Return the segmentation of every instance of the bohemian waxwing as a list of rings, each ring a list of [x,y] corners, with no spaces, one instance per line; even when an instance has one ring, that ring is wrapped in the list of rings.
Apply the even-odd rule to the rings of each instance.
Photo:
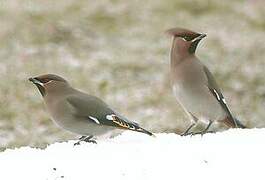
[[[198,43],[207,35],[180,28],[174,28],[166,31],[169,35],[173,36],[173,41],[170,53],[170,67],[172,84],[175,97],[193,122],[189,128],[182,135],[193,134],[202,134],[206,133],[213,122],[223,122],[229,127],[238,127],[245,128],[238,120],[233,117],[221,92],[212,74],[206,66],[196,57],[195,53]],[[189,133],[190,129],[195,125],[198,120],[203,120],[208,122],[207,128],[201,132],[193,133]]]
[[[91,140],[92,137],[102,135],[116,129],[130,130],[139,132],[144,133],[149,135],[153,135],[152,133],[142,128],[136,123],[128,120],[120,115],[114,111],[104,102],[100,99],[94,96],[89,95],[73,88],[71,86],[66,80],[61,77],[57,75],[50,74],[46,74],[33,78],[29,78],[30,81],[35,84],[43,97],[46,107],[52,118],[55,123],[60,127],[71,132],[83,136],[79,139],[87,142],[96,142],[93,140]]]

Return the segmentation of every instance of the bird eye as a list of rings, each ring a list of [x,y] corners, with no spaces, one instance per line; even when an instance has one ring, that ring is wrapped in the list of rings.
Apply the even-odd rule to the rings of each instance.
[[[184,35],[183,40],[188,41],[188,37],[186,35],[185,37]]]
[[[191,41],[193,38],[190,36],[184,36],[181,38],[185,41]]]
[[[46,83],[50,82],[51,80],[52,79],[45,78],[43,79],[40,80],[40,81],[45,84]]]

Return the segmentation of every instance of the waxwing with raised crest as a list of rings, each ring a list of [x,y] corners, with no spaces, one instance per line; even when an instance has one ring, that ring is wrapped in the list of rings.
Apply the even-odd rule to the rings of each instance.
[[[172,85],[175,97],[180,104],[191,119],[192,123],[182,135],[195,134],[203,134],[207,132],[213,122],[221,122],[230,127],[239,127],[244,128],[240,121],[233,117],[232,113],[229,109],[224,97],[212,74],[206,66],[196,57],[195,53],[198,45],[201,40],[206,37],[206,34],[196,32],[182,28],[173,28],[166,31],[166,33],[173,37],[172,47],[170,53],[170,66]],[[207,127],[202,132],[189,132],[194,125],[201,120],[207,121],[208,123]]]

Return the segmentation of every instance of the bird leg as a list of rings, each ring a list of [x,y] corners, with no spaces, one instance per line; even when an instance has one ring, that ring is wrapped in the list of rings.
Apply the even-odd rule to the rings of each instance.
[[[78,139],[80,140],[84,140],[87,136],[82,136]]]
[[[83,141],[91,143],[97,144],[97,142],[91,138],[93,138],[92,134],[91,136],[89,136],[84,139],[83,140]]]
[[[194,132],[188,133],[193,136],[194,135],[201,134],[201,136],[202,136],[207,133],[214,133],[214,131],[208,131],[213,122],[214,121],[209,121],[209,123],[206,128],[202,131],[196,132]]]
[[[85,142],[97,144],[97,142],[91,138],[93,138],[92,134],[91,136],[82,136],[80,137],[78,142],[74,143],[74,146],[79,145],[80,145],[80,142],[84,141]]]
[[[193,126],[197,123],[194,123],[190,125],[185,131],[185,132],[180,135],[182,136],[186,136],[190,134],[189,131],[192,127],[195,127]]]

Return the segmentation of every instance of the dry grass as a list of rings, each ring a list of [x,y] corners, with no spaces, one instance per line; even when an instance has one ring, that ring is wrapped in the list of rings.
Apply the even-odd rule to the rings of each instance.
[[[78,88],[100,97],[130,119],[134,119],[148,129],[157,132],[165,131],[170,132],[178,132],[183,130],[188,124],[182,111],[173,98],[168,78],[168,54],[171,40],[163,34],[163,30],[176,26],[184,27],[209,34],[201,44],[198,51],[198,55],[213,72],[222,88],[233,112],[245,123],[251,127],[265,127],[265,78],[265,48],[264,44],[265,34],[265,24],[264,19],[265,5],[264,1],[255,0],[241,1],[222,1],[206,0],[198,2],[194,0],[178,1],[171,0],[163,1],[155,1],[151,0],[143,1],[102,0],[98,1],[74,0],[44,0],[13,0],[0,2],[0,105],[0,148],[15,147],[26,145],[42,147],[51,142],[76,137],[60,130],[50,121],[38,92],[27,80],[28,77],[45,73],[54,73],[62,75]]]

